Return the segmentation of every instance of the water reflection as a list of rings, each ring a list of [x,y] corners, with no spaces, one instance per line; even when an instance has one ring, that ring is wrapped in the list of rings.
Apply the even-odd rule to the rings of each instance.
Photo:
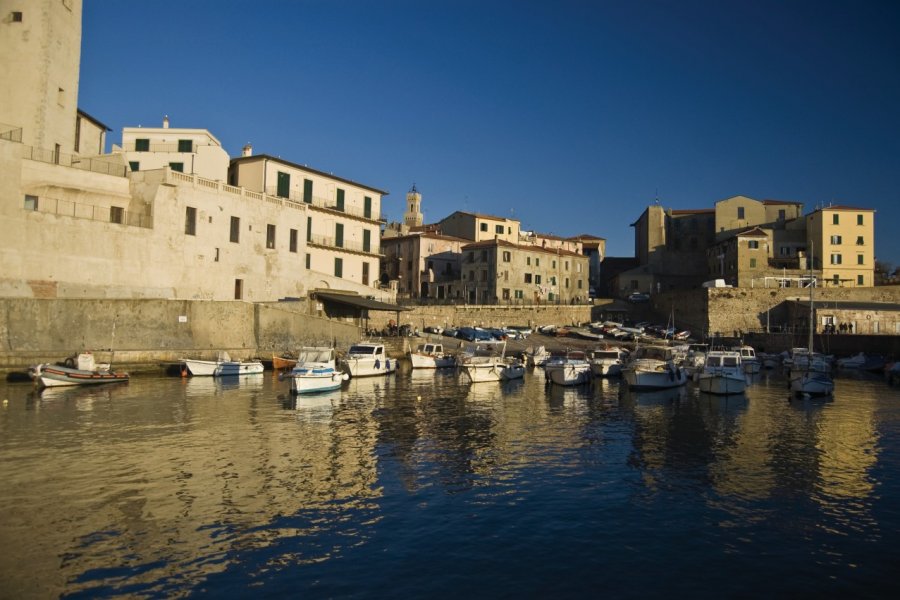
[[[0,412],[0,540],[18,551],[0,553],[0,565],[10,597],[84,592],[95,595],[185,595],[197,590],[249,589],[255,582],[287,579],[272,589],[315,591],[312,581],[321,582],[336,595],[365,595],[368,582],[382,578],[389,558],[429,556],[445,570],[457,568],[439,557],[463,555],[525,578],[549,553],[593,580],[589,567],[599,554],[613,571],[629,572],[634,559],[597,543],[612,531],[638,555],[659,557],[663,547],[679,548],[667,559],[695,564],[737,554],[742,567],[727,595],[740,595],[760,584],[739,574],[786,568],[842,579],[850,561],[868,581],[897,555],[858,545],[900,543],[900,514],[893,500],[900,492],[900,391],[877,381],[839,379],[833,403],[789,401],[784,377],[764,372],[742,395],[721,397],[699,393],[692,385],[656,392],[633,392],[616,380],[596,380],[592,386],[566,387],[545,384],[542,371],[513,382],[468,384],[453,371],[407,371],[394,376],[350,379],[341,389],[317,395],[291,396],[288,383],[274,377],[134,379],[127,385],[38,392],[27,386],[7,386],[2,390],[9,403]],[[427,587],[426,575],[403,570],[403,580]],[[503,587],[484,591],[501,596]]]

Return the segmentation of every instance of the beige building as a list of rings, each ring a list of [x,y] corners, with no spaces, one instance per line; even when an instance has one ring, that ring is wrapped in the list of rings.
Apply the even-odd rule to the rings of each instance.
[[[107,127],[77,108],[78,60],[81,38],[81,3],[77,0],[36,0],[17,7],[0,22],[2,52],[0,128],[0,196],[9,200],[0,204],[0,295],[10,297],[92,298],[163,298],[262,301],[305,296],[314,289],[341,289],[390,301],[391,293],[377,288],[381,199],[386,192],[272,157],[249,155],[231,162],[216,138],[204,129],[128,128],[113,154],[101,154]]]
[[[463,239],[430,232],[421,232],[408,235],[382,238],[383,257],[381,275],[381,285],[387,287],[393,284],[397,289],[398,296],[417,298],[431,298],[441,300],[449,298],[452,285],[460,280],[460,264],[461,248],[471,242]]]
[[[488,240],[499,239],[515,244],[520,243],[520,223],[516,220],[488,215],[460,211],[456,211],[436,224],[442,234],[470,240],[477,242]]]
[[[559,248],[553,249],[541,246],[519,245],[498,239],[472,243],[462,247],[461,280],[452,293],[452,297],[461,298],[472,304],[509,303],[531,304],[536,303],[568,303],[587,300],[589,292],[589,259],[582,254]]]
[[[351,180],[338,177],[272,156],[248,154],[232,161],[229,173],[229,183],[233,185],[287,200],[306,209],[305,240],[305,269],[370,288],[377,287],[381,253],[380,246],[381,208],[382,197],[386,192]]]

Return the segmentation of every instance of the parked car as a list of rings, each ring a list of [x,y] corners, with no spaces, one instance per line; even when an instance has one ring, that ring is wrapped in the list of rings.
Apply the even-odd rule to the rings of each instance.
[[[640,303],[649,302],[650,298],[649,294],[637,292],[634,292],[627,297],[627,300],[632,303]]]
[[[515,332],[517,336],[513,339],[526,339],[530,336],[532,332],[531,328],[527,327],[511,326],[506,328],[507,333],[510,334],[510,337],[513,337],[510,332]]]
[[[458,330],[454,328],[450,327],[443,330],[442,334],[447,337],[456,338],[458,333]]]
[[[424,328],[424,332],[428,333],[437,334],[439,335],[443,333],[443,328],[439,326],[428,326]]]

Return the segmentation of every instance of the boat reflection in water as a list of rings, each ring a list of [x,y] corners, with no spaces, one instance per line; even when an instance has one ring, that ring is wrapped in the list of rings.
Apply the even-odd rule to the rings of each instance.
[[[183,379],[188,396],[198,396],[219,395],[228,391],[241,390],[263,390],[267,376],[263,373],[240,375],[226,375],[215,377],[188,377]]]
[[[593,395],[591,387],[582,385],[578,386],[550,385],[547,389],[547,396],[549,405],[552,409],[569,408],[586,405],[591,399]]]
[[[336,409],[340,407],[342,396],[342,390],[338,389],[316,393],[298,395],[290,394],[284,398],[283,408],[296,411],[298,419],[311,422],[326,421],[331,419]]]

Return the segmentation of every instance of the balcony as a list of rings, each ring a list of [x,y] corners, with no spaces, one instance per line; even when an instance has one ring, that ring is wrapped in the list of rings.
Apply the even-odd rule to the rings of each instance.
[[[21,143],[22,139],[22,128],[19,128],[0,123],[0,139],[18,143]]]
[[[381,257],[379,249],[372,244],[368,250],[363,249],[363,245],[345,240],[338,244],[336,238],[328,236],[318,235],[313,234],[308,237],[307,244],[330,249],[369,255]]]
[[[52,150],[40,149],[29,146],[23,146],[22,158],[26,159],[73,168],[94,173],[111,175],[121,177],[126,177],[126,168],[124,164],[117,163],[95,158],[88,158],[66,154]]]
[[[25,210],[35,212],[52,214],[60,216],[104,222],[127,226],[139,227],[148,229],[153,227],[153,216],[126,210],[122,207],[110,206],[104,206],[80,203],[44,196],[25,196]]]
[[[271,186],[266,188],[266,195],[287,199],[292,201],[340,215],[345,215],[370,221],[383,222],[386,220],[373,212],[369,216],[365,216],[365,212],[362,208],[346,205],[339,209],[335,201],[313,196],[307,201],[302,193],[297,193],[293,192],[286,196],[280,196],[276,186]]]

